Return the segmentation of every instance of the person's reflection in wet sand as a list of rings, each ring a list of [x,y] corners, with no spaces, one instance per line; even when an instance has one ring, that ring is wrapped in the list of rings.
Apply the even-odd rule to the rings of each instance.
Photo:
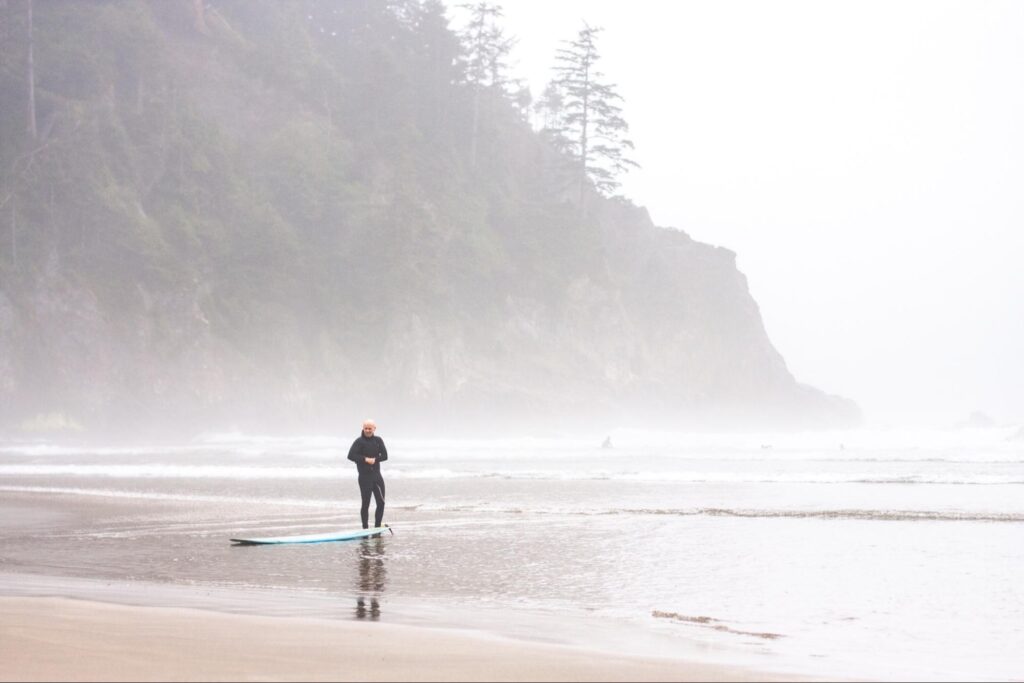
[[[357,619],[379,620],[380,616],[380,608],[379,599],[384,590],[386,578],[385,553],[385,546],[382,538],[378,536],[373,538],[366,538],[362,540],[358,551],[359,565],[358,596],[355,615]]]

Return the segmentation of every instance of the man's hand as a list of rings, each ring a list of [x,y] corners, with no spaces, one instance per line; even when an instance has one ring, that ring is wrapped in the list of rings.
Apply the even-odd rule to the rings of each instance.
[[[374,458],[369,457],[365,457],[364,460],[366,464],[371,465],[375,464],[376,459]]]

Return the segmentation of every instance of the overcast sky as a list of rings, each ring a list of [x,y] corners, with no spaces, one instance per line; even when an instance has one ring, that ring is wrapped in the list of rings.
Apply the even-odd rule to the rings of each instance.
[[[956,424],[978,409],[1002,423],[1024,423],[1024,2],[667,2],[652,0],[505,0],[505,28],[520,40],[513,55],[516,73],[530,82],[535,98],[548,80],[558,41],[574,38],[584,20],[605,28],[598,45],[607,79],[617,84],[642,168],[625,179],[624,194],[649,210],[656,224],[683,229],[696,239],[735,250],[771,338],[798,380],[856,400],[872,425]]]

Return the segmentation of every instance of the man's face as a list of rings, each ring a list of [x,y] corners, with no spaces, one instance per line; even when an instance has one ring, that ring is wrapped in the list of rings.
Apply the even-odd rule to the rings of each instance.
[[[375,429],[375,425],[372,423],[364,423],[362,430],[363,435],[368,437],[374,435]]]

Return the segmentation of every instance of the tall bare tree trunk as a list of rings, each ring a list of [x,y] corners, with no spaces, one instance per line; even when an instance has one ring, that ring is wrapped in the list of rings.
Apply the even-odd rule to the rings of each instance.
[[[28,29],[27,79],[28,85],[28,117],[27,132],[34,141],[37,137],[37,128],[34,83],[34,50],[33,27],[33,0],[28,0]]]
[[[15,203],[15,199],[12,195],[11,200],[11,222],[10,220],[11,230],[12,256],[12,264],[15,269],[17,266],[17,229]]]
[[[470,159],[470,167],[475,169],[477,160],[477,150],[479,130],[480,91],[480,84],[474,84],[474,90],[472,114]]]
[[[582,101],[582,118],[580,126],[580,139],[579,144],[580,160],[578,194],[580,216],[585,215],[585,190],[588,170],[589,152],[589,146],[588,131],[590,122],[589,91],[590,86],[589,69],[589,63],[586,64],[584,74],[585,90]]]
[[[209,29],[205,17],[204,0],[193,0],[193,15],[196,30],[205,35],[209,35]]]
[[[139,69],[136,81],[135,104],[135,111],[136,115],[142,115],[144,108],[145,82],[142,72],[142,69]]]

